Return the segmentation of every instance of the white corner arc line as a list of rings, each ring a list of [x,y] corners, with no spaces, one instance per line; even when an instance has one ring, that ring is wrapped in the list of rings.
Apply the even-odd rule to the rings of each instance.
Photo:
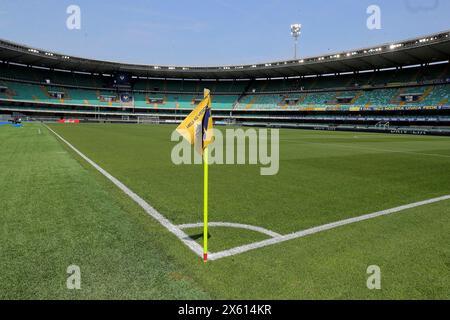
[[[208,226],[211,227],[225,227],[232,228],[245,229],[261,233],[269,236],[273,238],[279,237],[283,236],[271,230],[269,230],[261,227],[244,224],[235,223],[223,222],[208,222]],[[203,227],[203,223],[201,222],[202,223],[198,223],[188,224],[178,225],[178,228],[183,229],[189,229]]]
[[[372,213],[331,223],[301,231],[285,235],[275,238],[265,240],[246,245],[241,246],[211,254],[209,257],[210,260],[215,260],[239,254],[260,248],[303,237],[317,233],[362,221],[367,220],[386,215],[388,215],[402,211],[450,199],[450,195],[446,195],[440,197],[409,204],[385,210]]]
[[[44,126],[63,142],[68,146],[82,158],[91,165],[109,180],[126,194],[143,209],[151,216],[172,233],[178,238],[197,255],[200,257],[203,257],[203,248],[179,228],[162,215],[155,209],[130,189],[121,182],[82,153],[57,133],[50,128],[44,124]]]

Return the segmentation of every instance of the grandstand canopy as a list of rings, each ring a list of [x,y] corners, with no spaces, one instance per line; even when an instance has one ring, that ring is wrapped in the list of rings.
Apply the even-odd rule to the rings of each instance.
[[[301,59],[249,65],[219,66],[215,67],[189,66],[171,66],[141,65],[88,59],[66,55],[34,48],[4,40],[0,40],[0,60],[4,62],[10,62],[41,67],[82,72],[107,74],[120,73],[128,73],[134,76],[158,78],[193,79],[242,79],[291,77],[324,74],[340,73],[388,68],[445,61],[450,59],[450,30],[432,35],[372,47]]]

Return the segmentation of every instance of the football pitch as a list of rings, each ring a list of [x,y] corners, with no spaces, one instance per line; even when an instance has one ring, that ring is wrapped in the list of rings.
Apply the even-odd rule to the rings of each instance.
[[[450,290],[450,200],[441,197],[450,195],[450,137],[438,137],[319,131],[280,130],[280,160],[278,175],[261,177],[259,165],[210,165],[209,219],[211,223],[209,245],[212,254],[217,253],[217,259],[204,264],[198,256],[157,220],[150,216],[127,195],[42,124],[25,124],[24,128],[0,127],[0,189],[1,201],[0,298],[52,298],[235,299],[448,299]],[[184,231],[192,239],[202,245],[203,169],[201,165],[174,165],[171,160],[173,126],[156,125],[83,124],[74,126],[51,124],[49,128],[143,199],[167,220]],[[393,213],[287,239],[282,237],[329,224],[380,212],[399,207]],[[68,265],[79,265],[82,276],[82,289],[74,291],[66,289],[67,269]],[[368,290],[367,285],[367,268],[372,265],[380,266],[382,290]],[[439,199],[430,203],[421,203],[431,199]]]

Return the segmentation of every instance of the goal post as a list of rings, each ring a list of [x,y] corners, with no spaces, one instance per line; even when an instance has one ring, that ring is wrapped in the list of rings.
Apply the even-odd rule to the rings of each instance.
[[[159,124],[160,122],[160,121],[159,117],[155,116],[139,116],[137,119],[137,123],[140,124]]]

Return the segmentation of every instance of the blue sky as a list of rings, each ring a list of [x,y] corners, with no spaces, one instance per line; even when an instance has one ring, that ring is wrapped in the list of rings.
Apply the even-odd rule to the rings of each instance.
[[[112,0],[0,0],[0,38],[66,54],[99,59],[137,63],[171,65],[218,65],[251,63],[289,59],[293,57],[293,44],[289,30],[290,23],[303,23],[303,32],[300,39],[299,56],[310,56],[390,42],[450,29],[450,1],[446,0],[166,0],[130,0],[126,1]],[[370,30],[366,27],[367,7],[373,3],[381,7],[382,30]],[[81,30],[67,30],[66,25],[66,8],[73,3],[81,8]]]

